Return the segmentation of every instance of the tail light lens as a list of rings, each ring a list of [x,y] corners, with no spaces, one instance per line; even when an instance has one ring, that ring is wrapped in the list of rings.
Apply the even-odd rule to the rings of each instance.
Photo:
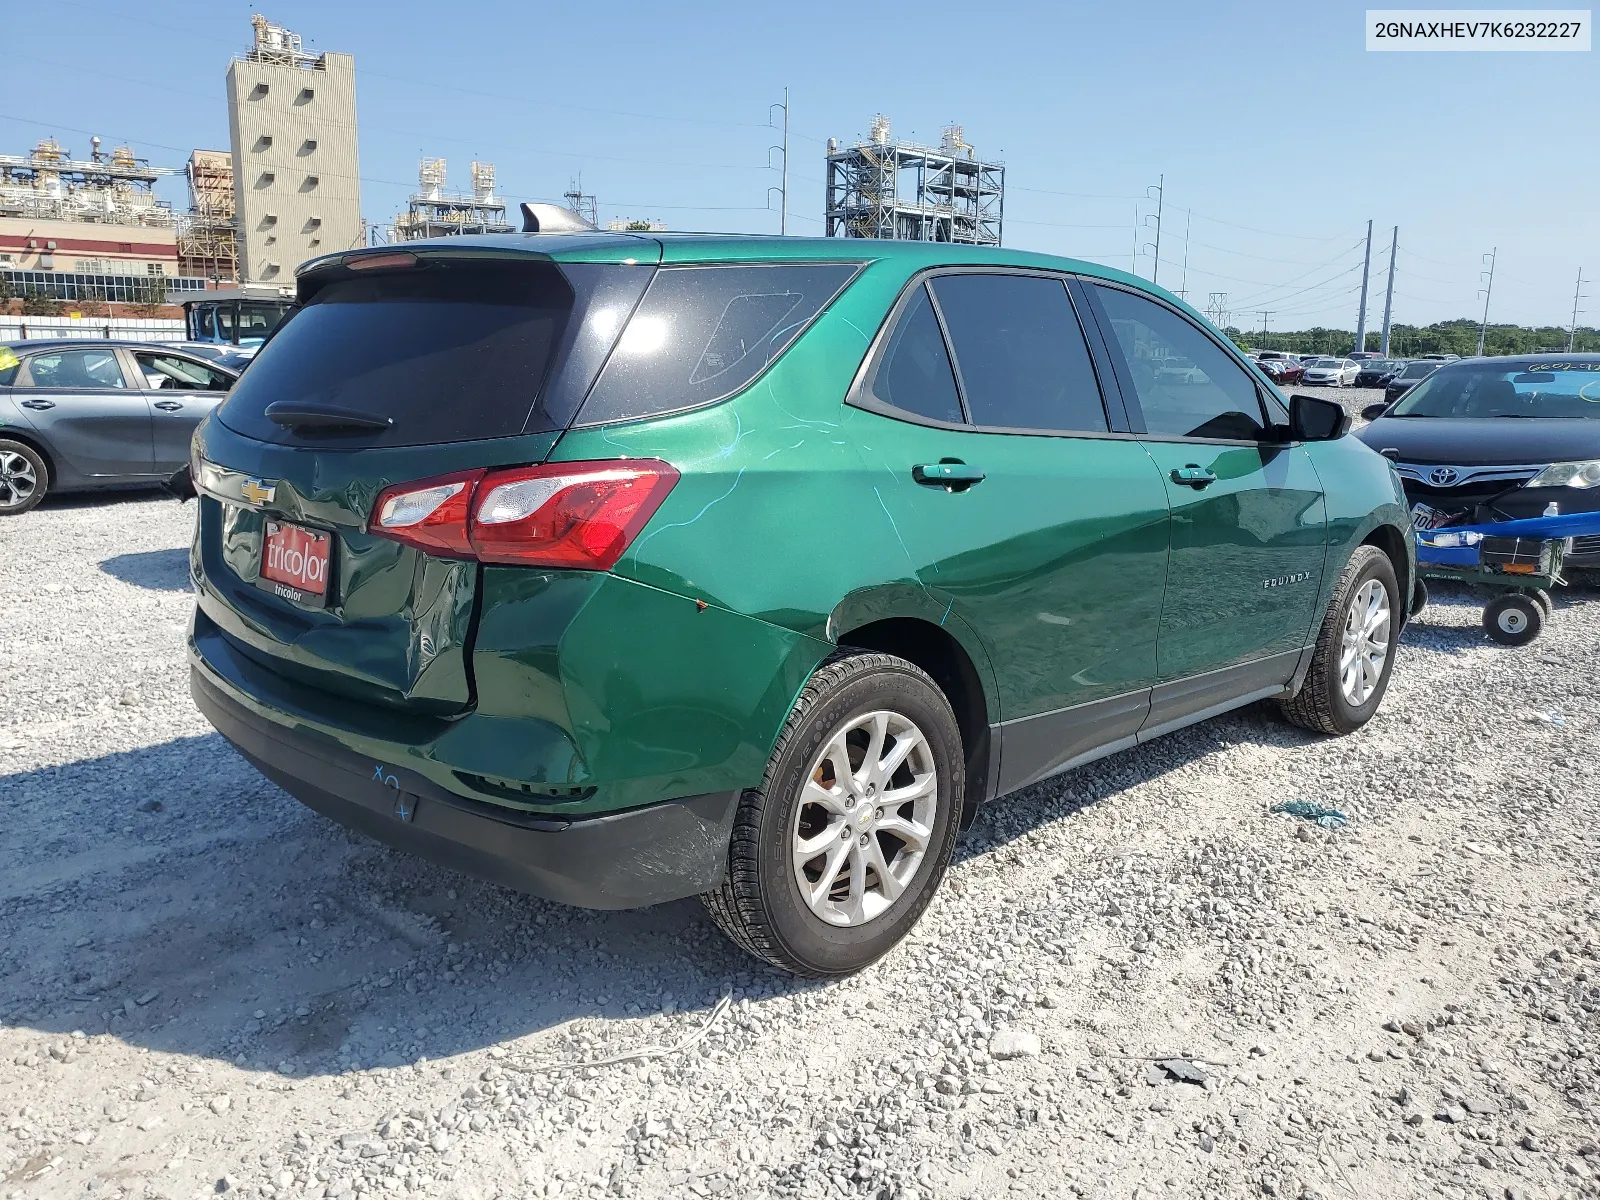
[[[379,494],[368,531],[432,552],[493,563],[609,571],[653,515],[679,478],[673,466],[657,460],[619,460],[610,462],[569,463],[464,473],[395,486]]]
[[[369,527],[370,532],[399,540],[428,551],[456,557],[471,557],[472,550],[468,537],[469,507],[474,487],[486,472],[481,470],[423,480],[387,489],[377,499]]]

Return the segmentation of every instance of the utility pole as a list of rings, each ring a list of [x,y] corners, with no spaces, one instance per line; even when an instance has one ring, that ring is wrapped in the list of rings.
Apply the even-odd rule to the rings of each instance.
[[[1139,252],[1140,238],[1140,222],[1137,202],[1133,207],[1133,247],[1130,265],[1130,273],[1137,276],[1137,257]]]
[[[1369,218],[1366,240],[1366,248],[1357,325],[1355,352],[1365,352],[1364,344],[1371,254],[1373,221]]]
[[[1380,354],[1385,358],[1389,358],[1392,304],[1396,265],[1396,259],[1398,232],[1398,225],[1393,230],[1384,313]]]
[[[786,85],[784,89],[784,102],[769,105],[769,127],[772,127],[772,109],[781,109],[783,114],[782,127],[782,145],[769,147],[768,158],[769,170],[771,153],[775,150],[781,154],[781,186],[776,189],[768,188],[768,203],[770,207],[770,192],[777,189],[780,193],[780,236],[787,234],[787,197],[789,170],[789,89]]]
[[[1158,184],[1147,187],[1147,198],[1152,198],[1157,201],[1157,211],[1154,215],[1155,224],[1154,261],[1152,271],[1152,283],[1157,283],[1159,275],[1161,234],[1164,202],[1164,173],[1158,177]],[[1157,194],[1153,198],[1148,194],[1153,190]],[[1146,222],[1151,219],[1147,215]]]
[[[1271,348],[1267,345],[1268,339],[1268,335],[1267,331],[1268,319],[1272,310],[1255,310],[1259,312],[1263,319],[1262,333],[1263,349]]]
[[[1476,353],[1479,357],[1484,355],[1487,317],[1497,256],[1497,246],[1486,256],[1489,260],[1487,275],[1487,286],[1483,289],[1484,301],[1484,307]],[[1485,274],[1480,270],[1480,279]]]
[[[1187,212],[1186,217],[1185,240],[1182,271],[1182,282],[1177,294],[1186,301],[1187,297],[1186,281],[1187,277],[1187,262],[1189,250],[1190,233],[1192,225],[1192,212]]]
[[[1573,353],[1575,342],[1576,321],[1579,310],[1579,302],[1581,298],[1581,289],[1583,282],[1581,266],[1578,272],[1575,290],[1571,326],[1569,332],[1569,341],[1567,349],[1568,353]]]

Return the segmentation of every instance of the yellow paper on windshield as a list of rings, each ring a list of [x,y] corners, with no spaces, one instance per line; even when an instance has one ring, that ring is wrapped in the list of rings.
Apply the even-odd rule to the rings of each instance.
[[[16,354],[8,347],[0,346],[0,371],[2,371],[17,366],[20,361]]]

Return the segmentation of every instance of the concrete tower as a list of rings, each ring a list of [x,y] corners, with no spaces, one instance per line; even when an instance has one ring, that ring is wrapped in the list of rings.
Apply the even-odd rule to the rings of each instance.
[[[231,64],[226,77],[242,278],[246,281],[289,284],[298,264],[321,254],[362,246],[366,240],[360,205],[353,57],[344,53],[305,53],[299,36],[254,16],[254,44],[249,53]]]

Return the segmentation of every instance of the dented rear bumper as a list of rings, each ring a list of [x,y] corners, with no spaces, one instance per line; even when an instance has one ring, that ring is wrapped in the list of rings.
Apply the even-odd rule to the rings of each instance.
[[[311,731],[278,722],[255,711],[197,654],[191,661],[191,691],[199,709],[252,765],[302,803],[334,820],[400,849],[474,876],[561,903],[596,909],[628,909],[678,899],[715,888],[722,880],[739,792],[709,793],[591,817],[530,813],[463,797],[406,768],[375,762]]]

